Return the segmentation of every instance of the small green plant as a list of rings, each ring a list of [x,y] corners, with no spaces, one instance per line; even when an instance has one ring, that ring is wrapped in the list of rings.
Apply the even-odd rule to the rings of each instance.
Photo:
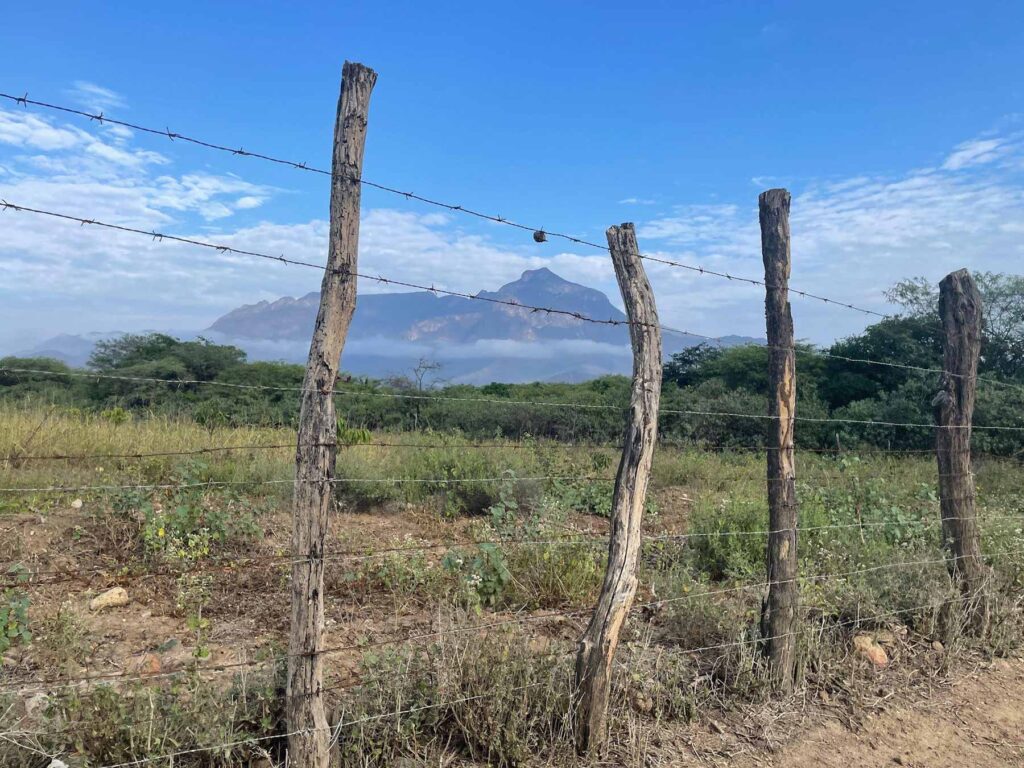
[[[212,578],[207,574],[183,574],[177,581],[178,590],[177,605],[179,609],[186,613],[186,625],[193,634],[195,643],[192,655],[197,659],[204,659],[210,656],[210,650],[206,642],[207,632],[210,626],[210,620],[203,616],[203,610],[211,595]]]
[[[2,600],[0,604],[0,626],[3,630],[0,636],[0,652],[4,652],[16,644],[29,644],[32,640],[32,634],[29,628],[29,614],[30,600],[26,592],[18,586],[11,586],[4,589]],[[20,565],[15,565],[8,570],[9,576],[18,584],[24,584],[28,579],[27,569]]]
[[[614,486],[614,480],[586,480],[554,481],[547,496],[552,504],[567,511],[606,517],[611,517]],[[644,515],[657,515],[657,505],[649,494],[645,500]]]
[[[132,419],[132,413],[118,405],[113,408],[107,409],[100,412],[100,416],[104,419],[116,425],[124,424]]]
[[[368,444],[372,441],[372,434],[370,430],[365,428],[348,427],[343,417],[337,417],[336,432],[338,445],[343,446],[348,446]]]
[[[250,539],[256,536],[259,530],[254,519],[251,502],[226,490],[205,494],[195,487],[206,476],[207,466],[200,462],[194,462],[180,469],[172,478],[178,487],[168,496],[151,498],[131,490],[114,500],[114,508],[121,517],[138,521],[138,532],[147,555],[154,558],[165,557],[193,562],[211,555],[216,547],[237,539]]]
[[[458,574],[462,581],[463,591],[467,604],[478,611],[484,606],[492,606],[496,604],[508,586],[512,577],[503,551],[498,545],[491,543],[482,543],[477,545],[476,553],[470,556],[460,550],[452,550],[444,558],[443,567],[450,572]]]

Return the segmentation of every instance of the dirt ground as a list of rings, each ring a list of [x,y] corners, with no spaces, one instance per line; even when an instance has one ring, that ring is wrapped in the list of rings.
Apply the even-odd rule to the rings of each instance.
[[[731,728],[718,735],[713,727],[699,736],[679,734],[673,740],[678,756],[668,754],[666,739],[651,764],[661,766],[726,766],[736,768],[775,766],[790,768],[880,768],[900,765],[909,768],[965,768],[973,766],[996,768],[1024,766],[1024,660],[996,660],[965,674],[958,674],[951,683],[911,702],[907,701],[852,718],[845,709],[827,715],[822,722],[805,729],[797,729],[795,736],[780,744],[756,746]]]
[[[883,674],[859,681],[867,686],[855,697],[831,699],[808,694],[807,700],[780,702],[777,713],[732,708],[698,724],[661,724],[644,734],[640,750],[599,765],[753,768],[763,766],[850,768],[894,766],[941,768],[1024,766],[1024,658],[983,663],[966,658],[951,669],[949,679],[902,688]],[[50,627],[40,633],[35,646],[10,653],[3,670],[14,680],[57,674],[83,676],[124,673],[148,675],[171,672],[193,662],[193,639],[174,605],[174,578],[151,575],[123,579],[114,534],[86,524],[82,516],[66,511],[43,516],[24,514],[7,519],[7,541],[33,569],[85,570],[81,578],[39,586],[33,594],[35,615],[52,617],[61,607],[74,613],[86,635],[74,646],[60,646],[61,654],[45,654]],[[281,642],[287,625],[286,600],[267,600],[268,595],[286,591],[285,565],[272,558],[286,548],[287,519],[280,516],[263,520],[264,536],[243,555],[269,559],[266,568],[227,569],[219,574],[209,609],[215,626],[208,640],[211,653],[203,665],[212,670],[247,659],[268,643]],[[411,598],[378,598],[360,594],[360,586],[338,582],[328,615],[327,646],[345,645],[355,634],[369,641],[431,629],[433,611]],[[408,546],[414,542],[458,541],[471,538],[467,521],[441,522],[435,512],[403,506],[402,510],[338,516],[332,527],[332,545],[338,548]],[[89,598],[107,587],[124,582],[133,598],[128,606],[95,614],[87,608]],[[333,654],[330,682],[354,681],[361,650]],[[557,635],[570,642],[581,630],[568,622],[535,623],[539,640]],[[685,530],[685,512],[660,515],[656,534]],[[608,527],[605,519],[583,517],[571,520],[574,531],[603,531]],[[684,511],[689,500],[682,493],[663,508]],[[912,651],[899,640],[888,648],[895,658]],[[108,550],[102,566],[92,552]],[[337,575],[350,567],[339,566],[331,571]]]

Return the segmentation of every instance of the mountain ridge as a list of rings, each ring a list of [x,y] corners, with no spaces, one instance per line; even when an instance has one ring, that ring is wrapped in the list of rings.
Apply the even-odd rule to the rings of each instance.
[[[623,324],[627,318],[602,291],[567,280],[544,267],[523,272],[518,279],[506,283],[495,290],[480,290],[473,298],[435,294],[429,291],[359,295],[341,364],[350,373],[378,378],[407,374],[421,358],[442,364],[440,378],[453,383],[484,384],[496,381],[511,383],[535,381],[582,381],[608,374],[629,374],[633,363],[626,325],[592,323],[566,313]],[[310,336],[319,307],[319,291],[296,297],[287,296],[240,306],[216,318],[205,330],[178,335],[192,338],[203,336],[215,342],[240,346],[252,360],[278,360],[301,363],[306,361]],[[41,352],[73,364],[82,365],[97,338],[109,338],[111,334],[65,335],[46,340],[23,355],[36,356]],[[665,356],[702,342],[705,338],[666,333],[662,341]],[[763,339],[735,336],[723,338],[723,344],[764,343]],[[554,309],[560,313],[542,312],[517,304]]]

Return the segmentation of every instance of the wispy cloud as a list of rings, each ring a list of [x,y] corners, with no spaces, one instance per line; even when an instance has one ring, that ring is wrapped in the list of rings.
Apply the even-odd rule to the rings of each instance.
[[[1012,143],[1006,138],[996,138],[976,139],[960,143],[946,159],[942,166],[944,170],[959,170],[973,166],[981,165],[992,162],[1004,156],[1012,150]]]
[[[88,81],[81,80],[75,82],[72,87],[67,93],[79,104],[89,110],[96,112],[102,112],[113,108],[123,109],[127,107],[127,103],[123,96],[110,89]]]
[[[794,191],[791,219],[793,235],[793,285],[881,311],[889,310],[881,292],[899,279],[920,274],[936,281],[958,267],[1018,272],[1024,260],[1024,243],[1019,236],[1024,224],[1024,149],[1009,137],[987,137],[958,144],[940,168],[919,170],[886,177],[861,176],[810,185]],[[761,270],[756,204],[680,206],[670,215],[647,221],[639,230],[641,238],[663,250],[720,271],[759,278]],[[658,275],[665,287],[658,298],[690,306],[690,314],[713,333],[724,333],[731,327],[749,328],[761,322],[761,308],[756,295],[740,296],[728,282],[716,285],[696,277]],[[796,301],[797,334],[821,341],[856,330],[866,322],[864,317],[811,302]]]

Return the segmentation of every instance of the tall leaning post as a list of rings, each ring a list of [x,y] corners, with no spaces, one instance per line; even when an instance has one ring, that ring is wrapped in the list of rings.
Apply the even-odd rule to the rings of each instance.
[[[759,196],[759,216],[766,289],[766,318],[769,384],[768,410],[770,434],[767,443],[767,488],[769,504],[769,530],[767,549],[767,593],[763,602],[761,623],[773,683],[777,690],[787,692],[793,688],[796,665],[796,630],[798,598],[797,531],[798,514],[795,481],[794,422],[796,403],[796,374],[793,319],[788,295],[788,284],[791,270],[790,193],[784,189],[771,189]]]
[[[337,431],[333,394],[344,343],[355,310],[362,168],[370,97],[377,75],[371,68],[345,61],[335,127],[330,205],[329,252],[303,386],[297,440],[292,539],[293,564],[291,571],[292,600],[286,710],[288,730],[289,764],[298,768],[329,768],[329,731],[322,691],[323,667],[321,652],[324,627],[324,553],[335,468]]]
[[[975,502],[975,486],[971,462],[971,433],[983,321],[982,299],[974,281],[965,268],[946,276],[940,283],[939,310],[943,331],[944,364],[939,383],[939,390],[933,401],[936,424],[936,451],[938,466],[943,538],[950,552],[949,569],[951,576],[959,582],[965,594],[976,600],[975,628],[983,632],[987,628],[989,608],[985,591],[988,573],[981,554]]]
[[[633,356],[633,371],[630,406],[624,437],[623,448],[614,486],[608,562],[598,602],[589,624],[579,643],[576,665],[578,716],[577,748],[582,753],[602,748],[607,735],[607,719],[612,665],[622,626],[631,607],[637,588],[637,566],[641,540],[641,523],[656,440],[662,373],[662,342],[654,295],[641,261],[633,224],[626,223],[608,229],[606,233],[614,269],[628,318]]]

